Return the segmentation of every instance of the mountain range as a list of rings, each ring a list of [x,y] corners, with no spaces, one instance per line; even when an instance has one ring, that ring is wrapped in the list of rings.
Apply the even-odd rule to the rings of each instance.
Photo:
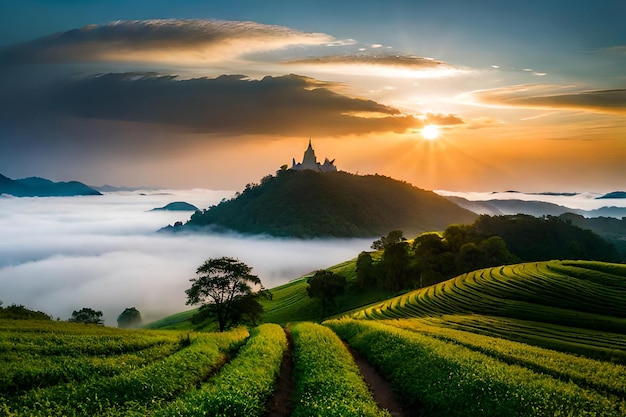
[[[38,177],[31,177],[20,179],[12,179],[0,174],[0,194],[6,194],[18,197],[60,197],[84,195],[102,195],[98,191],[82,183],[76,181],[64,182],[54,182],[50,180]]]
[[[559,216],[566,213],[572,213],[586,217],[608,217],[621,218],[626,216],[626,207],[607,207],[607,206],[592,210],[577,209],[543,201],[529,201],[517,199],[499,199],[476,201],[456,196],[447,196],[446,198],[460,206],[478,214],[497,215],[526,214],[532,215],[538,217],[549,215],[554,216]],[[604,199],[609,197],[602,196],[597,199]]]

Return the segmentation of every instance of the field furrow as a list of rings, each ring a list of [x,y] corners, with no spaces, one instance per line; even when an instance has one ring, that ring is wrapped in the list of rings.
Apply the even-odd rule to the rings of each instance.
[[[438,416],[535,416],[539,415],[596,416],[622,416],[626,411],[626,404],[593,391],[584,389],[571,382],[564,382],[520,366],[508,364],[482,353],[454,343],[450,343],[430,336],[388,326],[379,322],[348,319],[325,322],[339,335],[377,367],[409,404],[422,407],[425,415]]]

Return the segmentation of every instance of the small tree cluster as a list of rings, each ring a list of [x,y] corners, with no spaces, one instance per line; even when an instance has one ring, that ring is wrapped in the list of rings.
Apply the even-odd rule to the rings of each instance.
[[[2,301],[0,301],[0,318],[6,319],[29,320],[50,320],[53,318],[51,316],[43,312],[29,309],[22,305],[13,304],[6,307],[2,307]]]
[[[330,312],[332,308],[336,307],[336,298],[345,292],[347,282],[344,276],[336,274],[331,271],[325,270],[318,270],[312,277],[308,278],[307,294],[312,298],[316,298],[321,302],[323,314],[325,315]]]
[[[135,307],[131,307],[125,309],[117,318],[118,327],[123,328],[135,328],[140,326],[142,322],[142,318],[140,313]]]
[[[370,253],[362,252],[357,259],[356,265],[357,283],[362,289],[374,287],[396,292],[402,289],[428,286],[460,274],[477,269],[511,263],[517,260],[509,251],[503,239],[497,236],[483,237],[475,233],[471,226],[461,225],[451,225],[441,234],[432,232],[423,234],[414,239],[410,246],[399,230],[395,230],[373,243],[372,248],[383,251],[379,261],[374,261]]]
[[[71,318],[68,319],[69,322],[74,322],[78,323],[91,324],[103,325],[102,315],[103,316],[102,311],[98,311],[91,308],[85,307],[77,311],[73,311]]]

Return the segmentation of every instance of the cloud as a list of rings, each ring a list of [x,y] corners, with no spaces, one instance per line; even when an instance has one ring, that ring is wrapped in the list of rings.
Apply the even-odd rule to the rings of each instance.
[[[626,114],[626,89],[596,90],[583,90],[569,86],[534,84],[532,85],[519,85],[493,89],[470,92],[459,97],[463,100],[470,100],[488,105],[507,106],[540,109],[553,109],[587,111],[597,113],[620,114]]]
[[[445,114],[427,113],[424,115],[419,117],[420,120],[422,120],[424,125],[430,124],[434,124],[442,126],[459,125],[465,124],[466,122],[458,116],[453,114]]]
[[[69,318],[72,311],[85,306],[102,310],[107,325],[116,325],[116,317],[127,307],[135,306],[148,321],[187,309],[184,290],[188,288],[198,266],[208,257],[233,256],[250,265],[266,287],[270,288],[310,272],[356,257],[360,251],[368,249],[371,239],[319,240],[311,241],[218,235],[172,236],[153,233],[157,229],[176,220],[185,220],[189,214],[154,212],[147,211],[172,201],[185,200],[202,207],[206,207],[233,193],[203,190],[187,191],[113,193],[98,197],[56,198],[1,198],[3,207],[0,223],[4,238],[0,240],[0,294],[5,306],[16,303],[65,319]]]
[[[215,78],[201,78],[180,80],[173,76],[150,73],[110,73],[86,78],[58,81],[54,86],[32,89],[29,96],[21,89],[0,99],[0,123],[4,117],[9,124],[21,119],[25,123],[31,123],[39,117],[67,117],[158,124],[196,132],[232,135],[255,134],[288,135],[342,135],[389,131],[403,132],[419,123],[411,116],[404,115],[397,109],[366,99],[350,97],[333,91],[338,85],[296,75],[274,77],[268,76],[256,81],[241,75],[226,75]],[[136,140],[149,142],[150,138],[140,137]]]
[[[196,20],[170,20],[144,20],[118,21],[100,25],[91,25],[52,35],[0,49],[0,65],[10,65],[30,63],[45,63],[99,61],[126,61],[188,63],[206,63],[239,57],[248,53],[268,51],[298,45],[324,45],[335,41],[332,36],[321,33],[305,33],[282,26],[268,25],[246,21]]]
[[[298,60],[288,61],[287,64],[302,64],[300,63],[325,65],[326,64],[337,64],[374,65],[399,67],[417,69],[415,70],[437,68],[442,66],[449,67],[445,62],[423,57],[402,55],[336,55],[334,56],[324,56],[307,58]]]
[[[626,56],[626,45],[616,45],[614,46],[608,47],[596,50],[593,50],[593,52],[598,52],[619,56]]]
[[[295,60],[285,61],[286,65],[310,67],[320,69],[326,68],[332,71],[390,77],[397,76],[409,78],[434,78],[455,75],[467,72],[467,70],[455,67],[444,62],[430,58],[408,55],[376,55],[359,54],[355,55],[337,55],[313,57]]]

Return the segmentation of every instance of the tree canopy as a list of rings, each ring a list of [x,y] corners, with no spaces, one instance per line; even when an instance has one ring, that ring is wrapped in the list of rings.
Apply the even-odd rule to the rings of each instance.
[[[368,237],[377,236],[399,228],[414,234],[428,230],[440,230],[450,223],[470,222],[476,219],[477,215],[456,205],[431,191],[422,190],[407,183],[378,175],[356,175],[345,172],[335,172],[321,173],[308,170],[301,171],[281,170],[274,176],[266,176],[257,184],[249,184],[235,198],[223,201],[205,210],[195,212],[185,225],[178,224],[165,229],[174,231],[215,230],[232,230],[243,233],[306,238],[321,237]]]
[[[103,323],[102,317],[103,315],[102,311],[98,311],[91,308],[85,307],[77,311],[72,311],[72,317],[67,321],[73,322],[89,324],[95,324],[102,325]]]
[[[17,319],[40,320],[51,320],[51,316],[43,312],[29,309],[22,305],[13,304],[6,307],[2,307],[3,302],[0,299],[0,318],[5,319]]]
[[[134,307],[130,307],[125,309],[117,318],[118,327],[123,328],[129,328],[140,327],[142,320],[140,312]]]
[[[619,255],[613,246],[594,233],[575,226],[567,219],[550,216],[540,218],[520,214],[505,216],[481,216],[471,225],[451,224],[442,233],[428,232],[417,236],[409,246],[399,230],[392,230],[388,235],[373,242],[372,249],[383,252],[377,260],[366,253],[359,254],[356,267],[357,283],[360,288],[376,287],[393,291],[431,285],[463,273],[483,268],[525,261],[543,261],[553,259],[581,259],[614,262],[619,261]]]
[[[329,312],[331,308],[335,306],[335,301],[336,297],[344,293],[346,288],[346,279],[344,276],[336,274],[331,271],[325,270],[320,270],[307,280],[308,284],[307,291],[309,297],[319,299],[321,303],[323,312],[325,314]]]
[[[208,258],[196,271],[197,277],[191,278],[192,286],[186,290],[187,298],[186,305],[201,305],[198,315],[195,320],[212,317],[217,320],[220,332],[241,322],[256,322],[264,311],[259,301],[260,297],[267,297],[272,295],[263,287],[259,277],[251,273],[252,268],[237,259],[229,257],[222,257],[218,258]],[[259,287],[258,291],[254,291],[253,286]]]

